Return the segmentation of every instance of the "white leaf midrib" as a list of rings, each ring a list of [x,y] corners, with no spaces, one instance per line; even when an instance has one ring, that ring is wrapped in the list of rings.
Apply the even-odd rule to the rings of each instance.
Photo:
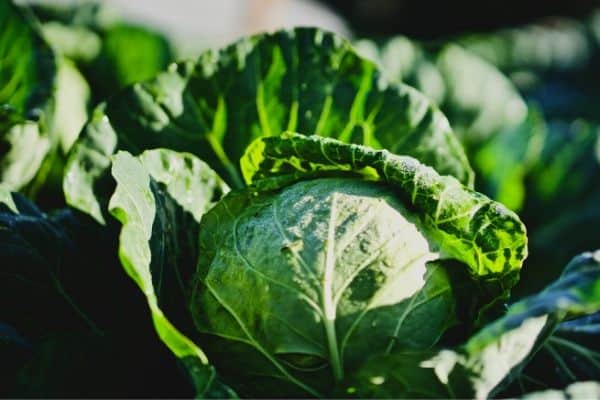
[[[338,347],[335,324],[336,316],[336,305],[333,290],[333,286],[335,267],[335,247],[334,243],[335,237],[336,203],[336,193],[333,193],[331,199],[330,214],[326,247],[325,265],[322,286],[322,297],[324,317],[324,323],[329,351],[330,357],[330,362],[336,382],[343,380],[343,367]]]

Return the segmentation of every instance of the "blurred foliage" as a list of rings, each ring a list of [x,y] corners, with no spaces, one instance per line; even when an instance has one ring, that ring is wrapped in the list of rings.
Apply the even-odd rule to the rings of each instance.
[[[476,173],[476,188],[519,212],[529,230],[531,254],[517,290],[518,294],[526,294],[541,288],[560,273],[561,268],[574,254],[598,247],[600,243],[593,232],[600,220],[600,88],[599,12],[583,22],[565,19],[555,19],[534,25],[508,29],[490,34],[469,35],[457,38],[456,42],[420,42],[401,36],[380,40],[359,40],[355,45],[366,56],[376,61],[392,80],[405,82],[418,88],[436,102],[448,117],[464,146]]]
[[[74,61],[80,69],[92,87],[94,104],[104,99],[127,85],[148,79],[165,69],[174,59],[174,52],[170,43],[163,35],[146,27],[122,21],[116,12],[100,3],[85,3],[80,6],[64,5],[60,6],[38,5],[32,7],[34,14],[40,19],[45,37],[57,52]]]

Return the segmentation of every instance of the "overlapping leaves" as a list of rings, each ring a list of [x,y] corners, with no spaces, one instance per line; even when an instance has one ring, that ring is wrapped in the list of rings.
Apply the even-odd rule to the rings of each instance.
[[[503,317],[485,327],[456,350],[444,350],[433,357],[431,353],[409,354],[398,354],[386,359],[376,358],[356,375],[357,381],[348,383],[346,391],[350,394],[358,392],[358,396],[389,396],[393,393],[403,393],[418,397],[465,397],[486,398],[497,395],[506,396],[506,387],[513,382],[526,382],[527,386],[538,381],[528,375],[531,369],[544,369],[547,376],[548,362],[538,359],[536,353],[541,352],[556,341],[561,330],[560,322],[596,313],[600,310],[600,252],[579,255],[566,267],[561,277],[541,292],[512,305]],[[583,379],[600,379],[600,369],[597,364],[592,363]],[[406,375],[398,374],[407,362],[411,365],[421,365],[411,373],[416,379],[406,379]],[[592,353],[574,341],[565,360],[578,355],[572,349],[578,347],[592,357]],[[546,385],[567,385],[562,381],[551,382],[544,379]],[[555,359],[560,369],[566,365]],[[579,379],[575,376],[571,376],[572,382]],[[569,373],[568,368],[562,372]],[[541,361],[542,365],[535,365]]]
[[[109,101],[104,109],[108,124],[102,133],[105,143],[115,143],[111,146],[101,146],[84,135],[70,160],[65,191],[70,204],[101,219],[97,205],[102,194],[93,190],[97,175],[106,169],[114,149],[124,149],[136,153],[148,148],[164,147],[179,151],[188,151],[204,160],[232,186],[242,187],[243,183],[237,163],[249,143],[257,137],[277,135],[288,128],[307,134],[317,134],[411,155],[444,174],[451,174],[465,184],[472,184],[472,172],[460,145],[453,135],[445,118],[427,99],[409,87],[387,84],[371,63],[359,57],[348,43],[335,35],[314,29],[296,29],[246,38],[222,50],[203,53],[195,65],[187,63],[175,65],[152,81],[134,85]],[[90,166],[90,154],[95,155]]]
[[[385,150],[375,150],[361,145],[348,145],[336,140],[290,133],[276,137],[259,139],[250,146],[241,162],[245,179],[259,190],[278,188],[297,180],[330,172],[357,172],[369,178],[386,182],[398,190],[398,195],[408,204],[416,209],[426,225],[430,227],[431,234],[438,237],[444,252],[450,256],[466,263],[474,276],[504,280],[505,290],[513,285],[518,271],[527,253],[525,228],[516,215],[500,204],[464,186],[453,177],[443,176],[411,157],[394,155]]]
[[[228,188],[212,170],[192,155],[180,154],[163,149],[148,151],[136,158],[125,152],[115,154],[112,173],[118,184],[109,204],[110,211],[122,224],[119,243],[119,257],[125,270],[146,297],[154,327],[160,338],[177,358],[181,359],[188,370],[198,396],[225,397],[235,395],[232,391],[217,381],[215,371],[201,349],[179,330],[186,327],[185,303],[196,260],[196,240],[199,218]],[[177,328],[171,321],[174,313]],[[168,318],[162,310],[170,311]]]

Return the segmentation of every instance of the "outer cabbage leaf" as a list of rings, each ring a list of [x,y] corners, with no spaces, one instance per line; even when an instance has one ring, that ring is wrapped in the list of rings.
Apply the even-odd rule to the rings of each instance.
[[[408,392],[415,397],[463,397],[487,398],[494,395],[507,396],[502,390],[512,381],[529,379],[525,373],[534,361],[536,353],[553,342],[560,322],[598,312],[600,308],[600,252],[579,255],[566,267],[562,276],[543,291],[512,305],[504,316],[483,329],[456,350],[443,350],[427,360],[427,354],[408,355],[401,353],[391,355],[391,359],[383,360],[375,358],[356,374],[356,380],[346,384],[346,393],[362,396],[380,397],[390,395],[389,388],[397,388],[398,393]],[[398,372],[384,367],[401,366],[411,357],[419,361],[421,368],[411,371],[418,378],[407,382]],[[546,376],[548,371],[548,361],[544,365]],[[438,383],[431,379],[433,374],[437,377]],[[583,357],[594,357],[593,352]],[[592,364],[595,369],[599,366]]]
[[[110,211],[122,224],[119,242],[119,257],[124,269],[146,297],[155,330],[160,338],[176,357],[184,363],[196,388],[197,395],[203,397],[229,397],[235,394],[216,379],[216,373],[203,352],[180,329],[185,327],[185,295],[195,263],[196,253],[196,240],[199,218],[228,188],[210,168],[190,154],[181,154],[162,149],[144,152],[138,159],[125,152],[119,152],[114,157],[112,172],[117,184],[109,205]],[[166,316],[162,309],[169,311],[170,318]]]
[[[0,187],[0,298],[0,351],[2,355],[0,392],[6,397],[147,397],[152,395],[187,397],[192,396],[192,387],[179,372],[171,355],[156,339],[141,295],[136,296],[135,288],[123,273],[118,263],[115,227],[101,227],[86,215],[64,209],[47,216],[19,194],[10,194]]]
[[[522,361],[526,361],[544,344],[560,322],[600,311],[600,251],[593,253],[585,253],[575,258],[566,266],[562,276],[537,295],[526,298],[511,306],[504,317],[485,328],[466,343],[462,360],[457,362],[469,373],[476,397],[483,398],[500,389],[502,380],[506,379],[505,384],[515,378],[524,365],[519,365]],[[498,359],[505,359],[505,369],[498,368]]]
[[[600,317],[600,312],[564,322],[560,324],[539,350],[524,367],[516,377],[511,385],[500,394],[504,397],[520,395],[534,391],[554,389],[560,389],[565,386],[576,382],[593,380],[600,381],[600,331],[599,327]],[[551,364],[555,368],[547,368]]]
[[[466,184],[472,183],[473,175],[460,145],[453,135],[445,118],[426,98],[407,86],[387,84],[371,63],[359,57],[347,42],[332,34],[313,29],[300,28],[292,31],[283,31],[246,38],[220,51],[208,51],[201,56],[192,70],[186,65],[173,66],[154,80],[132,86],[110,100],[104,111],[115,133],[116,148],[137,153],[147,148],[162,147],[191,152],[205,161],[235,187],[244,186],[237,163],[250,142],[257,137],[276,135],[289,128],[304,133],[335,137],[347,142],[356,142],[413,156],[444,174],[453,175]],[[68,175],[82,177],[65,188],[72,205],[91,213],[90,204],[98,203],[90,184],[95,178],[88,176],[77,153],[71,159]],[[79,144],[89,147],[84,153],[96,152],[96,148],[84,137]],[[70,191],[85,193],[85,198],[76,199]],[[97,171],[107,168],[96,166]],[[84,185],[89,189],[77,188]]]
[[[292,181],[333,171],[362,173],[367,178],[385,182],[395,187],[400,197],[416,211],[431,235],[438,238],[442,251],[446,256],[457,259],[468,265],[472,276],[488,280],[498,280],[503,291],[514,285],[523,261],[527,254],[527,240],[524,226],[515,214],[500,204],[464,186],[453,177],[440,175],[433,169],[408,156],[396,156],[385,150],[376,150],[363,146],[346,144],[333,139],[287,133],[280,136],[258,139],[249,147],[241,163],[245,179],[258,190],[276,188]]]

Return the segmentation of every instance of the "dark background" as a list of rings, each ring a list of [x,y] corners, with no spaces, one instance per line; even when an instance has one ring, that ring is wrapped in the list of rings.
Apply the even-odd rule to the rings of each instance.
[[[375,36],[395,34],[403,34],[420,39],[433,39],[472,32],[484,32],[506,27],[516,26],[538,21],[546,17],[563,16],[582,18],[590,15],[594,9],[600,7],[600,0],[544,0],[464,1],[440,0],[436,1],[426,0],[318,0],[343,16],[358,35]]]

